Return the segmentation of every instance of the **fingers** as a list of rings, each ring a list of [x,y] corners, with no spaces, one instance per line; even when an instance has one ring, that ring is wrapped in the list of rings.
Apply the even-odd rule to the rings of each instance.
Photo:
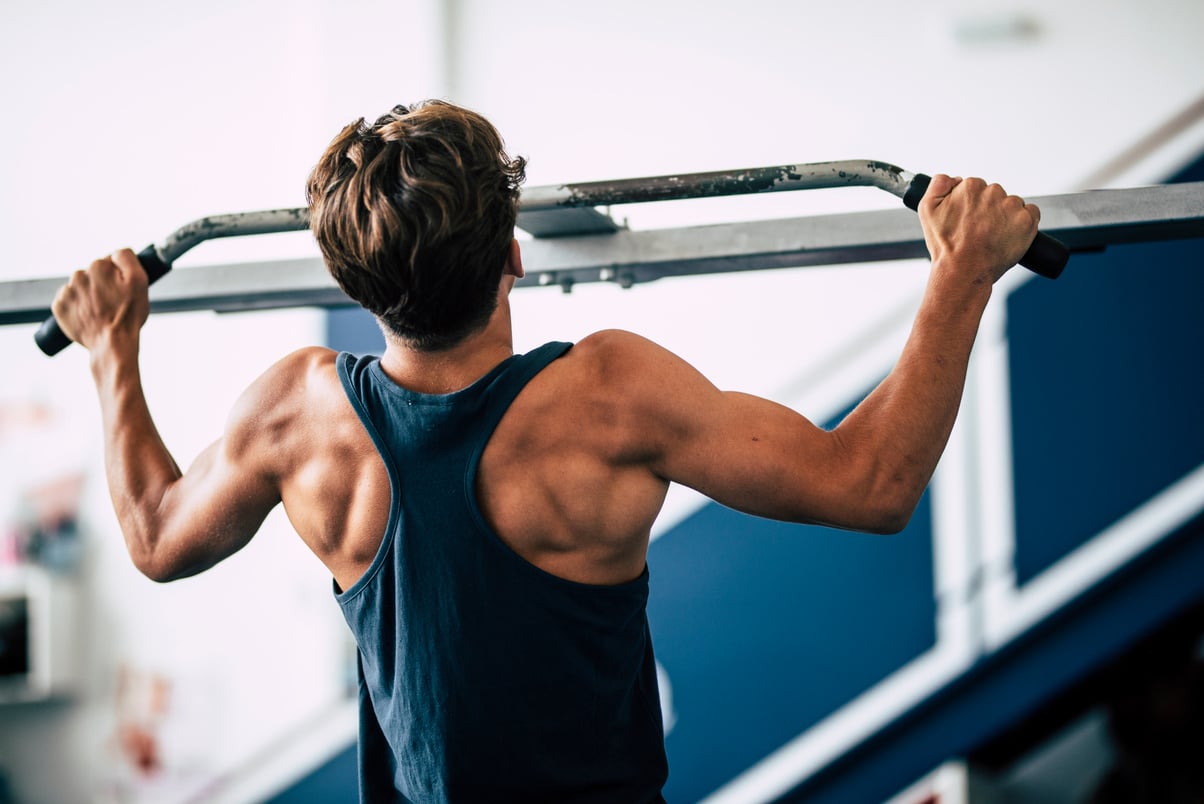
[[[937,174],[932,176],[926,193],[924,198],[931,203],[938,203],[952,191],[963,180],[959,177],[951,177],[945,174]]]
[[[58,318],[61,311],[70,306],[71,299],[78,295],[86,293],[90,283],[89,273],[83,269],[74,271],[67,282],[59,288],[52,303],[52,311]]]
[[[60,291],[60,293],[69,289],[82,290],[90,287],[93,283],[100,284],[111,283],[119,280],[130,281],[145,277],[145,273],[137,256],[131,249],[124,248],[109,256],[92,261],[87,269],[75,271]]]
[[[1040,210],[1036,205],[1025,202],[1023,198],[1010,194],[998,183],[989,184],[983,179],[976,177],[961,179],[941,175],[943,196],[947,196],[955,192],[975,199],[979,199],[990,204],[999,204],[1019,210],[1023,209],[1027,211],[1035,223],[1039,223],[1041,218]],[[937,185],[937,177],[934,177],[930,188]]]
[[[122,249],[111,255],[92,261],[86,270],[76,270],[57,292],[51,306],[51,310],[66,335],[79,342],[83,342],[78,335],[93,330],[97,322],[111,318],[131,299],[145,298],[146,275],[136,255],[130,249]]]
[[[128,276],[135,271],[142,272],[142,267],[135,253],[130,248],[123,248],[113,253],[110,259],[121,271],[123,275]]]
[[[88,268],[89,277],[97,281],[104,282],[110,282],[121,275],[117,266],[111,257],[105,257],[93,261]]]
[[[146,284],[146,275],[136,254],[130,248],[123,248],[110,255],[93,261],[86,272],[77,271],[75,277],[86,276],[92,282],[99,284]]]
[[[1041,213],[1038,206],[1027,202],[1021,197],[1014,195],[1006,195],[1004,189],[998,185],[991,185],[988,189],[988,201],[995,202],[995,198],[989,197],[993,188],[999,188],[993,194],[999,198],[998,203],[1006,210],[1017,213],[1026,212],[1035,230],[1041,219]]]
[[[1018,203],[1024,207],[1024,201],[1016,196],[1009,196],[1001,185],[995,183],[989,184],[983,179],[976,177],[965,178],[943,174],[936,174],[931,179],[924,200],[931,206],[939,205],[944,199],[952,195],[965,196],[972,200],[981,200],[991,203]],[[1039,221],[1039,212],[1035,219]]]
[[[123,348],[138,345],[137,333],[145,322],[149,311],[147,288],[149,280],[136,254],[127,248],[93,261],[86,270],[75,271],[55,296],[51,309],[63,333],[71,340],[90,350],[99,344]]]
[[[87,294],[91,287],[98,261],[96,261],[86,270],[81,269],[74,271],[67,281],[58,291],[53,305],[61,307],[69,303],[72,298]]]
[[[81,306],[81,301],[89,295],[91,287],[91,269],[97,263],[93,263],[89,270],[76,270],[64,285],[59,288],[51,305],[51,312],[59,323],[62,330],[67,337],[74,341],[79,341],[73,313]]]
[[[988,184],[984,179],[977,177],[962,178],[958,177],[951,177],[944,174],[938,174],[932,178],[929,187],[929,194],[935,196],[947,196],[956,190],[960,193],[976,196],[982,196],[991,201],[1000,201],[1009,197],[1003,187],[997,183]]]
[[[1009,203],[1009,196],[1002,186],[997,183],[987,183],[983,178],[971,177],[964,180],[960,185],[960,194],[972,202],[980,202],[992,205]]]
[[[939,173],[931,179],[926,193],[919,206],[921,223],[924,228],[926,245],[934,261],[941,261],[950,254],[954,257],[952,264],[986,266],[986,273],[978,276],[978,280],[989,279],[992,283],[1020,260],[1036,234],[1041,216],[1040,210],[1019,196],[1011,195],[998,183],[989,183],[978,177],[959,178]]]

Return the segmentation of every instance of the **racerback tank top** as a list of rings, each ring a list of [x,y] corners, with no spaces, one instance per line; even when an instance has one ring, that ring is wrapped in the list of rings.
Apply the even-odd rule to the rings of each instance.
[[[362,801],[615,802],[659,801],[667,773],[655,665],[646,614],[648,573],[618,586],[588,586],[548,574],[518,556],[491,530],[476,502],[475,479],[482,451],[513,400],[537,373],[570,349],[570,344],[554,343],[506,360],[468,388],[446,395],[417,394],[397,385],[382,371],[378,358],[338,355],[339,379],[387,468],[392,497],[387,528],[372,566],[354,586],[335,595],[360,649],[360,780]]]

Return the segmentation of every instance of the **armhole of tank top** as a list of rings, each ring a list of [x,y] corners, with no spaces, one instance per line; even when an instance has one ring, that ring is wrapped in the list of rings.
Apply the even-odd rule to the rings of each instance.
[[[390,484],[390,505],[387,523],[374,559],[362,576],[348,589],[336,593],[336,599],[341,602],[348,602],[364,590],[378,573],[392,550],[395,532],[400,514],[400,499],[401,493],[400,478],[382,437],[357,393],[351,373],[351,366],[357,362],[357,357],[348,353],[341,353],[336,362],[337,373],[345,395],[370,438],[385,468]]]

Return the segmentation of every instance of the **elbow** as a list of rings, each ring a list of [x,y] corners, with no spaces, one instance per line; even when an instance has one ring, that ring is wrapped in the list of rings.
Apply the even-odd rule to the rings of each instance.
[[[839,529],[878,535],[895,535],[904,530],[909,523],[918,501],[892,500],[880,495],[868,494],[862,494],[848,497],[839,510],[829,517],[801,516],[793,521],[810,524],[818,524]]]
[[[148,579],[158,584],[165,584],[177,580],[180,576],[168,573],[149,571],[142,570],[142,574]]]
[[[121,521],[123,534],[128,554],[135,569],[148,579],[160,584],[166,583],[183,577],[179,571],[179,550],[173,548],[168,532],[160,521],[134,517],[128,517]]]
[[[895,535],[903,531],[909,523],[914,510],[914,506],[909,507],[904,506],[890,508],[877,512],[869,527],[865,528],[867,532],[877,535]]]
[[[145,566],[138,566],[139,571],[148,579],[158,584],[165,584],[188,577],[194,573],[183,571],[177,568],[161,564]]]
[[[130,556],[134,567],[144,576],[155,583],[164,584],[178,579],[181,575],[173,570],[169,564],[157,557],[150,551],[140,551],[130,550]]]
[[[171,580],[167,573],[152,561],[148,559],[131,555],[134,567],[146,578],[157,583],[165,583]]]
[[[866,490],[866,499],[872,501],[868,507],[872,520],[869,532],[882,535],[896,535],[907,527],[919,504],[931,478],[931,472],[926,472],[908,459],[901,463],[894,461],[877,463],[867,475]]]
[[[873,442],[851,436],[839,428],[831,432],[842,450],[841,470],[836,474],[843,510],[848,514],[844,526],[850,529],[878,535],[896,535],[907,527],[927,487],[932,473],[906,455]]]
[[[917,492],[911,489],[899,488],[888,489],[872,497],[873,503],[866,507],[866,520],[861,529],[869,533],[880,535],[896,535],[907,527],[917,507],[924,491],[923,487]]]

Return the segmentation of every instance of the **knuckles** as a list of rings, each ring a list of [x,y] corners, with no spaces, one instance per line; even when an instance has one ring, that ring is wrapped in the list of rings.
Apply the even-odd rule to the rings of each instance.
[[[111,262],[108,258],[102,258],[93,261],[90,265],[88,271],[94,274],[100,273],[106,271],[113,266]]]

